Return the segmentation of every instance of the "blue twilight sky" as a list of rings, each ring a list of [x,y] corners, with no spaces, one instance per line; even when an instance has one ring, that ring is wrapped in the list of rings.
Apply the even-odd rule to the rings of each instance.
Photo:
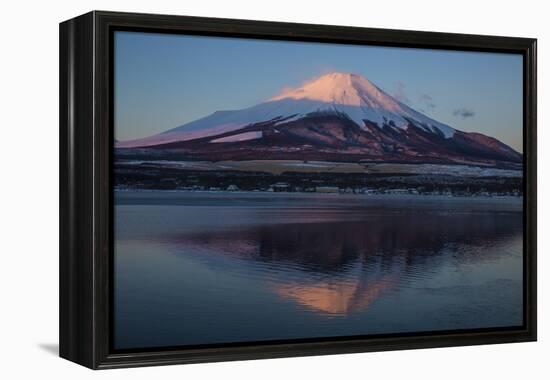
[[[285,87],[296,87],[313,78],[331,71],[353,72],[364,76],[391,95],[426,115],[460,130],[480,132],[497,138],[521,152],[522,148],[522,56],[518,54],[487,53],[329,44],[160,34],[132,32],[115,32],[115,138],[121,140],[139,138],[162,132],[208,115],[214,111],[246,108],[276,95]]]

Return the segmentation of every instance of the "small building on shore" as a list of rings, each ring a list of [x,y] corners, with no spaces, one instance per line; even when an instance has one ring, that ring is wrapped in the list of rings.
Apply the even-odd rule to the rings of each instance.
[[[284,182],[279,182],[272,185],[271,188],[273,188],[273,191],[280,192],[285,192],[290,191],[291,187],[288,183]]]
[[[339,193],[339,188],[335,186],[317,186],[315,189],[317,193]]]

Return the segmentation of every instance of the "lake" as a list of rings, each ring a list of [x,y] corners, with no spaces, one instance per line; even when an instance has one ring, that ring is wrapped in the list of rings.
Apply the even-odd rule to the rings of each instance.
[[[461,198],[437,196],[280,193],[121,191],[115,193],[114,345],[116,349],[146,348],[240,342],[518,326],[522,324],[523,239],[522,198]]]

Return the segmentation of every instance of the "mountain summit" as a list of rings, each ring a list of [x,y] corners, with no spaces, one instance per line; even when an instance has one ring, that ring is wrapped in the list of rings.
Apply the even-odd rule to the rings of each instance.
[[[496,165],[522,162],[522,156],[511,148],[494,138],[477,133],[467,133],[454,129],[427,116],[400,102],[362,76],[350,73],[333,72],[321,76],[298,87],[286,89],[265,102],[240,110],[215,112],[208,116],[156,135],[147,138],[117,143],[117,147],[130,155],[133,148],[154,150],[156,156],[168,155],[173,158],[210,160],[287,159],[300,159],[345,161],[422,162]]]
[[[359,106],[364,105],[368,105],[374,108],[384,108],[397,111],[399,106],[393,99],[367,79],[357,74],[337,72],[333,72],[319,77],[306,83],[302,86],[294,89],[286,89],[280,94],[269,100],[278,100],[286,98],[301,99],[305,98],[329,103],[332,102],[341,104]]]
[[[365,119],[380,124],[392,120],[397,127],[405,128],[409,122],[406,118],[411,118],[431,127],[435,127],[447,137],[451,137],[454,133],[454,129],[444,124],[438,122],[414,110],[386,93],[364,77],[356,74],[349,73],[333,72],[313,80],[298,88],[284,91],[279,95],[269,100],[274,101],[288,99],[308,99],[325,103],[334,109],[344,112],[354,120],[361,127]]]

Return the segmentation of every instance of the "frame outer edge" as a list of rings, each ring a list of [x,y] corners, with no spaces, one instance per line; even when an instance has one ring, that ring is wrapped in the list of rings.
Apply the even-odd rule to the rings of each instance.
[[[299,356],[467,345],[534,341],[536,337],[536,239],[527,245],[527,313],[525,330],[515,332],[489,333],[407,337],[383,340],[302,343],[292,343],[269,346],[250,345],[242,349],[227,347],[205,350],[146,352],[134,354],[114,355],[109,352],[109,335],[112,331],[109,319],[109,230],[112,226],[106,209],[110,207],[110,181],[111,142],[109,98],[110,75],[108,31],[113,26],[160,28],[178,33],[186,30],[216,32],[229,36],[233,33],[245,34],[247,38],[269,38],[274,36],[289,40],[312,39],[318,32],[321,40],[344,43],[398,43],[402,37],[406,44],[416,44],[456,50],[499,49],[521,52],[526,56],[524,92],[525,112],[525,147],[529,157],[526,163],[528,211],[526,239],[536,238],[536,39],[389,30],[351,27],[301,24],[95,11],[60,24],[60,356],[93,369]]]
[[[69,300],[73,298],[70,293],[72,289],[71,267],[69,251],[71,251],[69,237],[72,233],[70,229],[70,200],[69,195],[70,183],[68,174],[70,170],[69,151],[70,144],[69,127],[71,123],[70,114],[71,107],[69,103],[70,93],[72,57],[71,53],[72,21],[67,21],[59,25],[59,152],[59,203],[60,207],[59,214],[59,245],[60,249],[59,256],[59,331],[59,356],[69,358],[73,350],[71,336],[74,326],[70,317]]]
[[[92,225],[94,218],[92,211],[93,199],[93,170],[92,140],[93,124],[91,116],[93,109],[93,81],[91,59],[93,54],[92,13],[88,13],[60,24],[60,87],[59,91],[60,101],[59,117],[60,149],[59,153],[60,163],[60,216],[60,234],[59,311],[60,315],[59,324],[59,356],[90,368],[94,368],[94,308],[95,298],[93,294],[94,275],[93,266],[93,230]]]

